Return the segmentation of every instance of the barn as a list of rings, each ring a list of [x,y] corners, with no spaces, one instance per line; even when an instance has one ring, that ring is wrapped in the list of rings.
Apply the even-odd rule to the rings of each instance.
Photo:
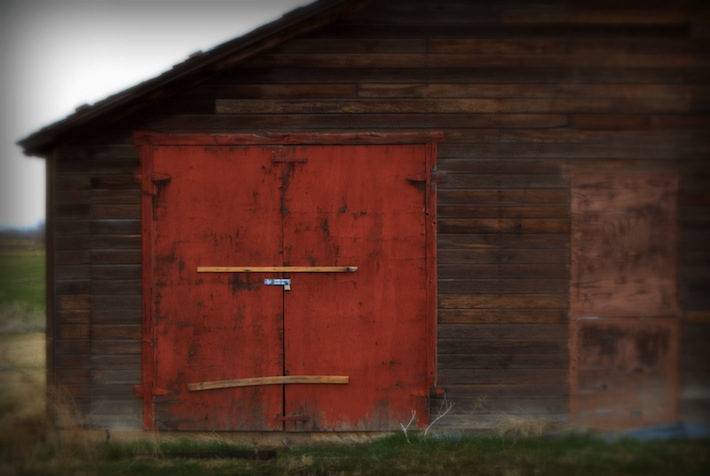
[[[319,0],[250,33],[191,57],[159,76],[89,106],[19,141],[26,154],[47,159],[47,381],[70,394],[85,425],[97,428],[184,431],[389,431],[406,424],[448,430],[489,430],[510,419],[610,429],[634,428],[674,422],[710,425],[710,139],[710,8],[702,1],[619,0]]]

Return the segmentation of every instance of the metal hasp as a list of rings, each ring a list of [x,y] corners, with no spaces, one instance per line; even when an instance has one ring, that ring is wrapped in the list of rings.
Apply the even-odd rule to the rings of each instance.
[[[289,291],[291,288],[291,279],[264,279],[264,284],[268,286],[283,286],[285,291]]]

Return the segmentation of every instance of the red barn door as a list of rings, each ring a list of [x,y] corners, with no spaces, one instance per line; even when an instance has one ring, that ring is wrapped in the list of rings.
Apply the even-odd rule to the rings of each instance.
[[[269,149],[253,148],[202,147],[158,147],[153,154],[153,176],[165,179],[157,182],[153,204],[153,317],[154,415],[156,428],[182,430],[248,430],[281,429],[272,416],[283,412],[282,390],[272,386],[233,388],[200,393],[187,391],[186,383],[233,378],[279,375],[283,366],[283,302],[280,290],[261,285],[262,276],[239,274],[205,274],[196,272],[199,265],[231,263],[275,265],[281,263],[281,225],[279,217],[280,203],[278,188],[279,171],[271,165]]]
[[[231,145],[209,146],[162,144],[154,145],[144,157],[144,175],[149,174],[153,183],[145,210],[151,214],[148,249],[153,261],[145,273],[153,281],[149,298],[152,317],[146,327],[151,341],[145,383],[153,389],[145,398],[148,427],[184,430],[395,430],[416,412],[419,425],[427,424],[428,393],[433,383],[434,355],[434,194],[428,177],[434,161],[432,145]]]

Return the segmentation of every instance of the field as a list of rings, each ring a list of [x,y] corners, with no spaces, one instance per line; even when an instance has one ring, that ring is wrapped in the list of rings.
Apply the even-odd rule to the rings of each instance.
[[[45,288],[44,278],[45,274],[45,254],[43,249],[26,242],[9,243],[5,241],[0,244],[0,332],[17,332],[40,331],[44,329]]]
[[[0,475],[168,475],[173,476],[201,474],[222,475],[257,474],[271,475],[404,474],[577,475],[710,475],[710,440],[641,441],[625,440],[610,442],[587,435],[570,433],[553,436],[529,436],[530,427],[507,428],[507,432],[482,435],[434,434],[424,435],[401,432],[380,438],[360,439],[361,443],[352,443],[324,444],[302,443],[295,434],[282,434],[266,443],[256,437],[247,445],[243,434],[239,444],[228,435],[210,435],[189,439],[180,436],[148,433],[129,438],[103,431],[90,431],[76,424],[72,403],[59,389],[46,389],[44,377],[44,257],[41,249],[24,246],[11,248],[0,247]],[[58,420],[62,422],[62,431],[53,424]]]

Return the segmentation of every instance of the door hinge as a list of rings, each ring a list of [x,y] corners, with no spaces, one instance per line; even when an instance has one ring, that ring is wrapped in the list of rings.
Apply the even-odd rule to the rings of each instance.
[[[432,168],[432,170],[429,176],[432,184],[437,184],[443,182],[445,178],[445,174],[441,172],[436,170],[436,168]],[[427,181],[427,173],[420,173],[418,174],[413,174],[408,176],[407,180],[413,184],[426,183]]]
[[[144,193],[148,195],[155,196],[159,193],[157,187],[164,185],[168,183],[172,180],[172,176],[170,174],[162,173],[152,173],[151,176],[150,184],[144,183],[144,175],[141,173],[136,173],[134,176],[137,181],[143,185],[143,189]]]
[[[139,399],[143,399],[145,395],[145,387],[143,384],[133,385],[134,396]],[[150,391],[152,396],[167,396],[171,392],[166,389],[154,388]]]
[[[151,178],[152,182],[156,184],[164,184],[169,182],[172,180],[172,176],[170,174],[153,172],[155,173],[152,173]]]

